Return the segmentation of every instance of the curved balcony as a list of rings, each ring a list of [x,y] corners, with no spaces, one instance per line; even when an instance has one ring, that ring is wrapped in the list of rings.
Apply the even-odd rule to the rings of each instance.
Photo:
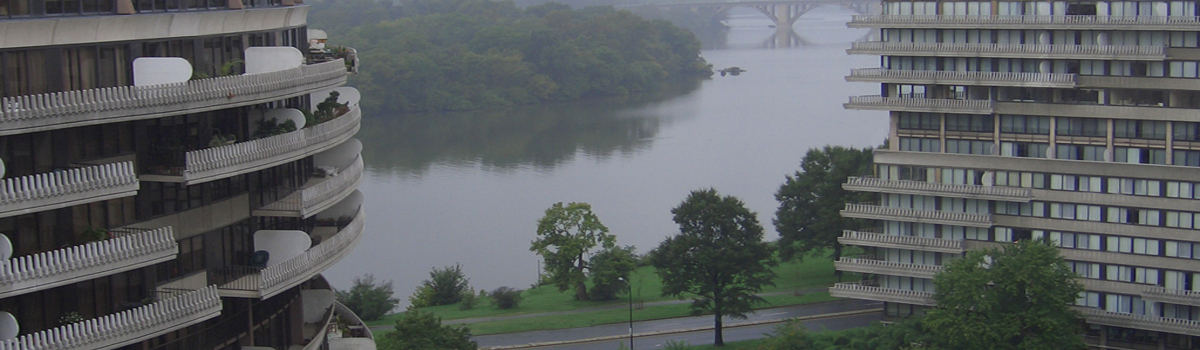
[[[903,83],[916,84],[967,85],[1019,87],[1073,88],[1077,85],[1077,74],[1054,73],[996,72],[962,71],[906,70],[898,70],[878,68],[852,69],[851,75],[846,77],[846,81],[853,82]]]
[[[178,247],[170,227],[130,234],[97,242],[0,261],[0,298],[4,298],[97,278],[156,264],[174,259],[178,253]]]
[[[1053,45],[1019,44],[963,43],[868,42],[854,42],[847,53],[855,54],[909,56],[1018,58],[1113,60],[1164,60],[1168,57],[1166,47],[1160,46],[1114,45]]]
[[[975,114],[990,114],[994,111],[992,101],[985,100],[938,99],[918,97],[885,97],[877,95],[869,95],[865,96],[853,96],[849,98],[849,102],[842,106],[847,109],[860,110],[873,110],[942,113]]]
[[[0,136],[46,130],[153,118],[237,107],[268,102],[325,90],[345,83],[347,75],[345,64],[339,60],[260,74],[229,76],[150,86],[127,86],[0,98]]]
[[[897,180],[886,180],[870,177],[850,177],[843,185],[844,189],[852,191],[891,193],[919,195],[933,195],[943,197],[965,198],[1017,202],[1029,202],[1032,198],[1032,189],[1015,187],[996,186],[960,185],[919,181]]]
[[[157,174],[141,175],[141,180],[148,181],[183,182],[191,185],[251,172],[290,162],[329,149],[351,138],[360,129],[361,109],[356,106],[346,114],[324,123],[287,133],[229,145],[186,152],[182,169],[172,169],[168,175]]]
[[[25,176],[0,180],[0,218],[66,207],[81,204],[136,195],[139,185],[133,162],[121,162]]]
[[[241,277],[223,279],[230,281],[219,286],[221,297],[267,298],[307,281],[320,273],[350,252],[362,236],[365,214],[360,206],[353,220],[331,237],[322,241],[301,254],[276,264],[261,268],[244,268],[236,272]]]
[[[1144,290],[1141,294],[1143,299],[1152,301],[1183,305],[1195,306],[1200,307],[1200,291],[1181,290],[1173,289],[1168,289],[1161,287],[1153,287],[1150,289]]]
[[[0,341],[0,349],[11,350],[86,349],[100,350],[113,349],[139,342],[216,317],[220,314],[222,306],[221,300],[214,285],[206,288],[118,313],[21,336],[17,338]]]
[[[1154,316],[1119,313],[1092,308],[1075,307],[1088,323],[1104,325],[1147,330],[1195,336],[1200,336],[1200,321],[1170,318]]]
[[[1200,17],[1188,16],[1099,16],[1077,15],[898,15],[855,15],[846,26],[854,28],[919,28],[1004,29],[1068,29],[1079,30],[1094,29],[1187,31],[1200,30]]]
[[[834,297],[880,301],[898,303],[931,306],[936,304],[933,298],[933,293],[909,290],[890,289],[874,286],[869,286],[858,283],[837,283],[829,289],[830,295]]]
[[[339,169],[335,175],[312,179],[300,190],[294,192],[281,200],[269,204],[253,212],[254,216],[298,217],[308,218],[320,212],[341,201],[355,191],[361,181],[364,167],[361,155],[351,165],[344,169]]]
[[[921,210],[905,208],[888,207],[871,204],[846,204],[845,209],[840,212],[841,216],[853,218],[924,223],[987,228],[992,227],[992,215],[960,212],[955,212],[932,210]]]
[[[846,245],[864,246],[938,252],[956,254],[961,254],[965,251],[963,241],[909,236],[891,235],[878,233],[859,231],[844,230],[842,236],[838,238],[839,243]]]
[[[943,267],[936,265],[927,265],[893,262],[863,258],[857,258],[841,257],[835,264],[835,269],[839,271],[843,271],[884,275],[914,277],[919,278],[932,279],[934,275],[941,271]]]

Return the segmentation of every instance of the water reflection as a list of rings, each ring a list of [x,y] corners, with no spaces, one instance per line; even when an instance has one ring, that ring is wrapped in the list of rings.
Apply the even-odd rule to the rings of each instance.
[[[577,154],[603,159],[616,155],[629,156],[648,149],[664,123],[675,116],[656,115],[651,105],[690,93],[698,87],[698,81],[669,88],[656,94],[564,104],[515,107],[495,110],[441,113],[403,114],[367,111],[372,117],[364,119],[358,138],[372,141],[365,143],[363,153],[373,171],[404,176],[421,176],[428,172],[432,164],[470,167],[480,166],[496,172],[529,167],[540,170],[552,169],[563,163],[572,161]]]

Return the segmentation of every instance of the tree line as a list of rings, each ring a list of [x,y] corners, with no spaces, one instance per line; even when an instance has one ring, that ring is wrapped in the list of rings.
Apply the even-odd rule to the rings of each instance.
[[[672,82],[704,78],[712,75],[711,66],[699,55],[700,43],[691,33],[664,20],[646,20],[629,12],[607,7],[592,7],[576,10],[559,3],[546,3],[522,9],[510,1],[468,0],[405,0],[397,2],[376,2],[372,0],[345,0],[314,3],[310,16],[310,28],[322,28],[329,32],[332,42],[355,47],[366,68],[352,81],[368,98],[362,99],[364,107],[407,112],[461,110],[624,95],[652,91]]]

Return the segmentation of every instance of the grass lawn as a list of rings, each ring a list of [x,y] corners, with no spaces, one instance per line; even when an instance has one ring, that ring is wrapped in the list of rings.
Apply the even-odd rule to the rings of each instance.
[[[712,345],[699,345],[690,347],[689,350],[718,350],[716,349],[725,350],[755,350],[762,341],[762,339],[757,339],[753,340],[750,340],[734,342],[726,342],[724,347],[716,347]]]
[[[460,310],[458,305],[447,305],[423,308],[421,310],[431,312],[445,320],[524,314],[583,309],[611,305],[625,305],[628,299],[620,298],[616,300],[603,302],[574,300],[572,291],[560,292],[553,286],[543,286],[522,292],[522,300],[517,308],[502,310],[492,306],[490,298],[477,298],[475,309],[467,310]],[[776,276],[774,280],[776,286],[764,288],[763,293],[790,291],[831,285],[837,281],[832,261],[821,258],[810,257],[803,262],[793,262],[783,263],[775,268]],[[630,278],[633,282],[633,294],[636,302],[650,302],[674,299],[661,295],[662,285],[652,266],[639,267],[632,273]],[[397,313],[387,315],[378,320],[366,322],[372,326],[394,324],[395,320],[401,316]],[[843,280],[855,280],[854,274],[846,274]]]

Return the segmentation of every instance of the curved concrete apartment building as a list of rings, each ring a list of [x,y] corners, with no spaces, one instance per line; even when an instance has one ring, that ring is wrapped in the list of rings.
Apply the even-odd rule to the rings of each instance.
[[[323,50],[324,36],[310,42],[306,19],[308,7],[295,0],[0,0],[0,296],[0,349],[375,349],[371,335],[355,314],[335,301],[330,284],[319,274],[353,249],[363,235],[362,194],[356,190],[362,176],[361,144],[354,137],[362,118],[356,90],[342,86],[358,66],[352,50]]]
[[[877,193],[878,202],[846,205],[842,216],[875,220],[874,230],[845,232],[839,242],[868,248],[869,255],[836,261],[838,270],[864,273],[863,282],[838,284],[830,290],[836,296],[883,301],[889,318],[921,313],[932,304],[933,278],[941,264],[968,251],[1041,236],[1052,237],[1086,289],[1076,303],[1087,322],[1087,341],[1101,349],[1200,349],[1200,18],[1198,1],[886,1],[882,2],[882,14],[855,16],[848,26],[879,30],[878,41],[854,43],[847,53],[881,56],[880,67],[853,70],[845,80],[880,84],[880,95],[850,97],[847,109],[889,111],[889,147],[875,152],[877,178],[853,178],[843,185],[845,189]]]

